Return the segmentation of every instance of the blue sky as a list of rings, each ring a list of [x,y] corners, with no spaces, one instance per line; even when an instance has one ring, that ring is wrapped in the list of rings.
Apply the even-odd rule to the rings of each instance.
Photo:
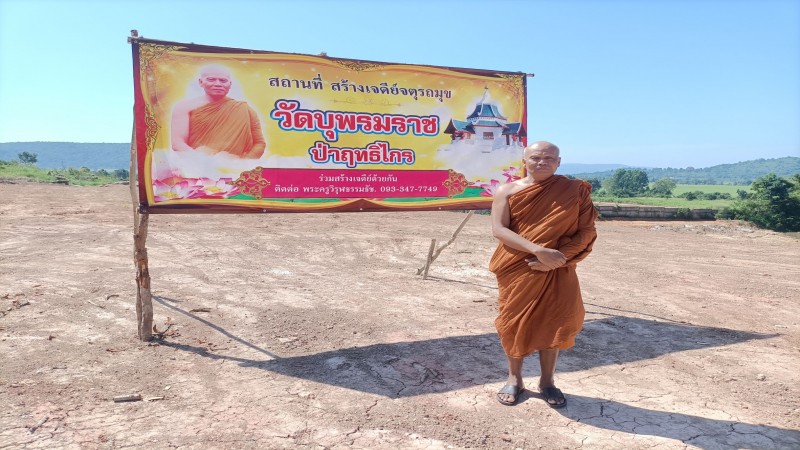
[[[133,85],[131,50],[125,39],[135,27],[145,38],[282,52],[314,54],[324,51],[335,57],[536,73],[528,82],[528,140],[550,140],[561,147],[564,163],[613,163],[650,167],[704,167],[753,159],[800,155],[800,0],[665,0],[647,1],[401,0],[390,2],[359,0],[315,1],[198,0],[192,1],[0,0],[0,142],[31,141],[129,142],[132,123]]]

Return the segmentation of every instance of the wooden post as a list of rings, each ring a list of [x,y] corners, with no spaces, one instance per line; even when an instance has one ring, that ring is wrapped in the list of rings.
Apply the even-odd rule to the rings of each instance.
[[[137,171],[137,161],[135,131],[135,124],[131,142],[131,158],[129,174],[129,182],[133,207],[134,223],[134,261],[136,268],[136,281],[137,285],[136,308],[138,328],[138,337],[143,341],[148,341],[152,339],[152,333],[153,311],[146,245],[149,217],[149,213],[140,210],[137,185],[138,178]]]
[[[141,211],[138,215],[138,220],[135,226],[134,239],[134,259],[136,266],[136,274],[137,292],[136,307],[138,326],[138,337],[143,341],[148,341],[152,339],[153,310],[147,252],[145,244],[147,236],[147,230],[149,219],[149,214]]]
[[[463,228],[467,222],[474,214],[474,210],[471,210],[455,231],[449,240],[443,245],[437,249],[433,253],[433,246],[435,246],[435,240],[433,241],[432,246],[429,252],[428,257],[424,266],[418,269],[417,275],[424,273],[423,279],[427,278],[427,273],[429,268],[432,263],[440,254],[444,249],[454,242],[457,236]]]

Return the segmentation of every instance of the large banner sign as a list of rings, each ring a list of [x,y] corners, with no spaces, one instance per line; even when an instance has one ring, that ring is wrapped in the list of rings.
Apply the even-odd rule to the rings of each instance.
[[[522,153],[526,140],[526,74],[519,73],[373,62],[317,56],[223,48],[132,38],[135,96],[135,131],[140,207],[150,213],[183,212],[294,212],[471,209],[489,208],[496,187],[522,175]]]

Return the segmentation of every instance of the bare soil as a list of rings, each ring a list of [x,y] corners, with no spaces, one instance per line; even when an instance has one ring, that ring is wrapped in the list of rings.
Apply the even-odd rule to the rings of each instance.
[[[442,253],[425,281],[415,273],[423,262],[432,238],[445,242],[466,215],[458,212],[151,216],[148,244],[156,326],[164,338],[150,343],[137,340],[131,202],[127,186],[83,187],[4,182],[0,187],[0,448],[179,448],[183,449],[316,448],[519,448],[800,449],[800,239],[731,222],[601,221],[595,251],[579,268],[588,316],[575,348],[561,354],[557,382],[569,398],[566,409],[551,410],[536,392],[527,391],[516,407],[501,406],[494,397],[506,378],[505,360],[493,326],[496,309],[496,281],[486,266],[496,244],[489,231],[489,216],[475,215],[453,245]],[[539,365],[534,356],[526,365],[526,383],[536,386]],[[143,401],[113,402],[115,395],[142,395]]]

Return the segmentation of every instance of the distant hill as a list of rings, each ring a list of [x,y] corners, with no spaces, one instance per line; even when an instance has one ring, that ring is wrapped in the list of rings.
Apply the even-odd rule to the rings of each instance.
[[[671,178],[678,184],[716,184],[749,185],[756,179],[770,173],[774,173],[781,177],[786,177],[800,173],[800,157],[782,157],[784,158],[760,159],[740,162],[732,164],[725,164],[697,169],[692,167],[682,168],[642,168],[651,182],[664,178]],[[613,174],[615,169],[599,172],[587,172],[570,174],[578,178],[594,178],[603,179]]]
[[[608,171],[614,172],[613,171],[619,168],[626,168],[630,167],[620,164],[593,164],[571,163],[562,163],[556,173],[563,175],[571,175],[581,173],[588,173]]]
[[[86,167],[93,170],[104,169],[128,169],[130,165],[130,143],[85,143],[63,142],[12,142],[10,143],[0,143],[0,160],[18,160],[18,154],[24,152],[37,154],[37,167],[45,169],[60,169],[72,167]]]

